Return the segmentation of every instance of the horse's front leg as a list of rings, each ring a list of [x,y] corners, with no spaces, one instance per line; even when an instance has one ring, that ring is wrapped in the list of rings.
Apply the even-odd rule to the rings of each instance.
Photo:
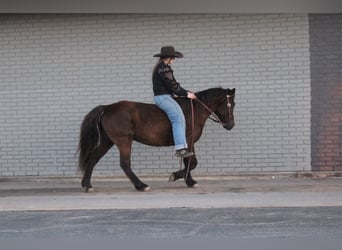
[[[185,182],[188,187],[193,188],[198,186],[197,182],[192,178],[191,174],[191,170],[193,170],[197,165],[197,161],[196,157],[190,157],[188,158],[184,158],[183,162],[185,167],[184,170],[185,177],[184,178]]]
[[[195,187],[197,186],[197,182],[192,178],[191,173],[191,169],[192,171],[195,167],[196,168],[198,162],[196,157],[195,155],[193,156],[188,158],[184,158],[183,161],[185,167],[183,169],[173,173],[171,175],[169,178],[169,182],[173,182],[179,179],[184,178],[185,182],[188,187]]]

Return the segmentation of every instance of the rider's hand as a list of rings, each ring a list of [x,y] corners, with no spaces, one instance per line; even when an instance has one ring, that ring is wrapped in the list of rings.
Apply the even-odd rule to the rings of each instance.
[[[188,92],[187,94],[187,98],[192,99],[196,99],[197,98],[195,94],[191,92]]]

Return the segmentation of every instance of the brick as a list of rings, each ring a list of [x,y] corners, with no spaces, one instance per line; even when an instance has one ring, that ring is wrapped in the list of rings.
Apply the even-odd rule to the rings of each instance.
[[[310,28],[310,32],[316,35],[310,37],[310,41],[312,54],[312,62],[311,64],[312,78],[312,136],[311,140],[315,143],[312,144],[312,165],[314,170],[332,170],[339,171],[342,164],[341,151],[342,146],[340,138],[341,132],[340,128],[341,120],[337,117],[342,117],[341,98],[342,93],[340,80],[340,69],[342,52],[340,45],[341,35],[339,31],[341,28],[341,20],[342,16],[339,14],[335,15],[309,14]]]
[[[0,35],[1,68],[0,93],[0,150],[1,162],[0,175],[72,175],[76,173],[77,158],[73,156],[77,148],[80,123],[87,112],[98,104],[112,103],[122,99],[129,99],[152,103],[151,70],[156,61],[152,56],[167,41],[185,54],[185,59],[177,60],[174,66],[176,77],[184,87],[197,91],[216,86],[237,88],[236,105],[236,127],[229,132],[212,122],[208,121],[196,151],[200,160],[196,173],[214,173],[260,171],[299,171],[310,158],[310,64],[308,16],[304,14],[231,15],[227,14],[181,14],[176,17],[155,14],[89,15],[74,14],[66,15],[38,15],[9,15]],[[154,148],[134,143],[132,162],[133,169],[140,174],[163,174],[178,168],[178,161],[173,155],[173,147]],[[94,174],[122,174],[117,148],[112,148],[95,168]],[[290,155],[292,159],[291,166],[285,166],[284,161]],[[299,148],[304,148],[301,154],[292,155]],[[294,93],[287,89],[299,90]]]

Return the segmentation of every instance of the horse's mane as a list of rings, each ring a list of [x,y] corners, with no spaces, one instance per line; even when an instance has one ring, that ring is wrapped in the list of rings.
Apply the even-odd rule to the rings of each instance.
[[[226,96],[226,90],[221,87],[215,87],[217,88],[212,88],[198,92],[195,93],[195,94],[202,102],[209,103],[214,102],[218,99],[220,99],[223,97],[221,96]]]

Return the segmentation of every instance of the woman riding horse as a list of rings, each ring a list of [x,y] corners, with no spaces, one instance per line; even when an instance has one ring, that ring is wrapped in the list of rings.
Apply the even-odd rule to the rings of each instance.
[[[170,46],[161,47],[161,52],[153,57],[160,57],[153,71],[152,79],[153,83],[154,101],[156,105],[166,113],[172,125],[172,132],[175,145],[176,156],[186,158],[192,156],[193,152],[188,151],[188,147],[185,134],[186,126],[184,115],[182,110],[178,103],[174,100],[173,96],[186,97],[190,99],[196,99],[196,97],[193,93],[182,88],[173,75],[173,71],[170,66],[175,60],[175,58],[181,58],[183,57],[182,53],[175,51],[174,47]]]
[[[133,140],[151,146],[170,146],[175,144],[172,135],[172,129],[168,118],[165,113],[155,105],[151,104],[129,101],[121,101],[108,105],[99,105],[92,110],[85,116],[81,126],[79,146],[79,168],[83,173],[82,185],[88,193],[94,190],[91,184],[91,177],[94,167],[97,163],[108,151],[115,144],[120,152],[120,166],[137,190],[144,191],[149,190],[149,186],[142,182],[135,174],[131,167],[131,152]],[[187,98],[177,98],[177,101],[185,115],[185,120],[187,125],[186,134],[187,141],[191,143],[190,148],[194,153],[194,143],[198,141],[202,133],[206,121],[211,115],[215,116],[217,121],[227,130],[234,128],[234,114],[233,116],[234,105],[235,89],[212,88],[202,91],[196,93],[197,98],[191,103]],[[172,174],[169,180],[174,181],[183,177],[188,187],[195,187],[197,182],[191,177],[191,172],[197,165],[197,159],[195,154],[187,158],[183,158],[184,168]]]

